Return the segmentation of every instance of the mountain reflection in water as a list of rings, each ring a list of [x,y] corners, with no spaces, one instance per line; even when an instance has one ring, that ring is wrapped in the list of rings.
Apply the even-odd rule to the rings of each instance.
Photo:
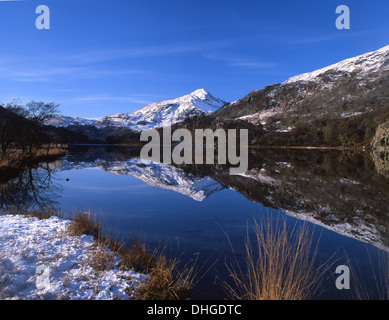
[[[249,159],[249,169],[245,174],[238,176],[231,176],[227,167],[205,165],[176,166],[154,163],[146,164],[138,158],[139,149],[120,147],[72,147],[68,156],[49,164],[43,163],[33,168],[23,168],[19,170],[2,172],[0,182],[1,186],[0,205],[2,209],[17,208],[32,209],[61,206],[64,187],[66,190],[65,173],[88,169],[96,169],[119,176],[131,176],[138,181],[137,188],[143,184],[187,197],[193,202],[185,202],[186,207],[181,216],[197,214],[200,220],[201,212],[191,212],[204,207],[209,200],[232,190],[243,196],[252,203],[258,203],[262,207],[281,211],[290,217],[307,221],[336,233],[389,252],[389,178],[385,175],[387,171],[385,157],[354,152],[280,149],[270,149],[252,150]],[[150,202],[161,201],[159,208],[161,215],[168,210],[173,210],[174,204],[164,207],[163,200],[174,201],[166,198],[165,193],[159,198],[150,198]],[[182,231],[188,239],[201,240],[192,235],[192,231],[188,225],[188,230]],[[237,211],[229,213],[237,218],[244,213],[240,209],[230,208]],[[138,214],[144,216],[142,222],[153,223],[144,211]],[[194,227],[197,234],[201,234],[201,227]],[[99,187],[98,183],[91,181],[90,186]],[[135,208],[140,211],[144,208],[140,205]],[[165,223],[177,221],[176,217]],[[108,194],[116,190],[107,190]],[[225,194],[231,198],[231,193]],[[231,215],[226,215],[227,221]]]
[[[279,209],[291,216],[309,221],[341,234],[370,243],[387,251],[389,246],[389,179],[377,171],[374,162],[368,154],[336,151],[278,149],[266,150],[252,150],[248,173],[238,176],[231,176],[226,168],[211,166],[196,165],[175,167],[170,165],[153,163],[146,165],[137,157],[138,151],[133,149],[112,147],[110,148],[90,148],[88,152],[77,149],[66,158],[50,165],[51,170],[58,171],[75,169],[96,168],[118,175],[130,175],[152,186],[177,192],[188,196],[197,201],[203,201],[213,194],[226,188],[235,190],[251,201],[260,203],[267,208]],[[381,160],[378,167],[383,171]]]

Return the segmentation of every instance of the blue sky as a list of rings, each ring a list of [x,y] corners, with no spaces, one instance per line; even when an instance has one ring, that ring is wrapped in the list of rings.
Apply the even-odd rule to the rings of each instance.
[[[389,2],[385,0],[354,1],[332,0],[275,0],[271,1],[221,0],[139,0],[134,1],[114,0],[44,0],[6,1],[0,0],[0,102],[7,102],[18,97],[23,104],[33,100],[54,101],[60,104],[60,112],[65,115],[95,118],[119,112],[132,112],[152,102],[179,97],[202,87],[224,101],[234,101],[253,91],[274,83],[280,83],[292,76],[317,69],[350,57],[378,49],[389,44]],[[338,5],[348,5],[351,12],[351,30],[338,30],[335,26],[336,15],[335,10]],[[39,30],[35,28],[36,7],[43,4],[50,8],[51,30]]]

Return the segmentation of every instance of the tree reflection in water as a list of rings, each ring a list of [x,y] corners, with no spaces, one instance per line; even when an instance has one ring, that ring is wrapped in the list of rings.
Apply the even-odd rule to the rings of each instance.
[[[0,184],[0,211],[5,211],[16,210],[22,212],[36,210],[43,210],[54,209],[57,203],[55,199],[57,199],[61,190],[61,185],[56,181],[54,173],[50,167],[49,163],[41,163],[32,168],[23,168],[19,169],[5,168],[1,169]]]

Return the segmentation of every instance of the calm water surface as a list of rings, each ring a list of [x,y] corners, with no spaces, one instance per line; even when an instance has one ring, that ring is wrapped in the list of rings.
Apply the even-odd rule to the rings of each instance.
[[[195,259],[202,271],[193,295],[194,299],[228,299],[220,285],[222,280],[229,280],[225,264],[232,258],[231,244],[239,261],[243,259],[245,235],[253,224],[254,219],[285,218],[290,228],[307,220],[309,229],[314,232],[314,242],[319,241],[318,264],[329,259],[339,259],[327,275],[329,279],[321,286],[324,292],[316,298],[327,299],[350,299],[356,294],[356,283],[360,284],[367,297],[378,298],[382,295],[377,290],[375,283],[384,284],[380,276],[388,271],[382,270],[382,262],[387,261],[389,208],[389,179],[375,167],[375,162],[367,155],[311,151],[255,152],[250,156],[250,169],[246,175],[231,177],[224,168],[200,167],[176,167],[160,164],[145,165],[136,156],[136,151],[128,148],[79,147],[72,150],[68,156],[56,162],[16,172],[2,183],[1,202],[3,208],[22,203],[31,207],[49,204],[60,209],[68,216],[81,209],[90,210],[101,218],[107,232],[129,240],[133,234],[145,239],[151,247],[168,243],[168,255],[179,256],[183,264]],[[351,291],[338,291],[335,286],[335,268],[346,263],[354,271]]]

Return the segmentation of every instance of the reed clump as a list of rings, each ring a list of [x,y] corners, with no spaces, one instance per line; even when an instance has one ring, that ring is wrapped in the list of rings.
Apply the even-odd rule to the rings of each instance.
[[[317,266],[315,262],[318,250],[318,242],[314,247],[313,238],[313,232],[309,231],[306,224],[299,226],[295,225],[292,230],[288,230],[286,221],[281,222],[278,218],[274,225],[269,218],[267,223],[254,221],[253,233],[247,232],[244,252],[245,260],[242,266],[235,257],[231,263],[226,263],[232,282],[232,284],[224,283],[227,292],[231,298],[241,300],[308,300],[314,298],[319,291],[325,274],[334,264],[328,261]]]

